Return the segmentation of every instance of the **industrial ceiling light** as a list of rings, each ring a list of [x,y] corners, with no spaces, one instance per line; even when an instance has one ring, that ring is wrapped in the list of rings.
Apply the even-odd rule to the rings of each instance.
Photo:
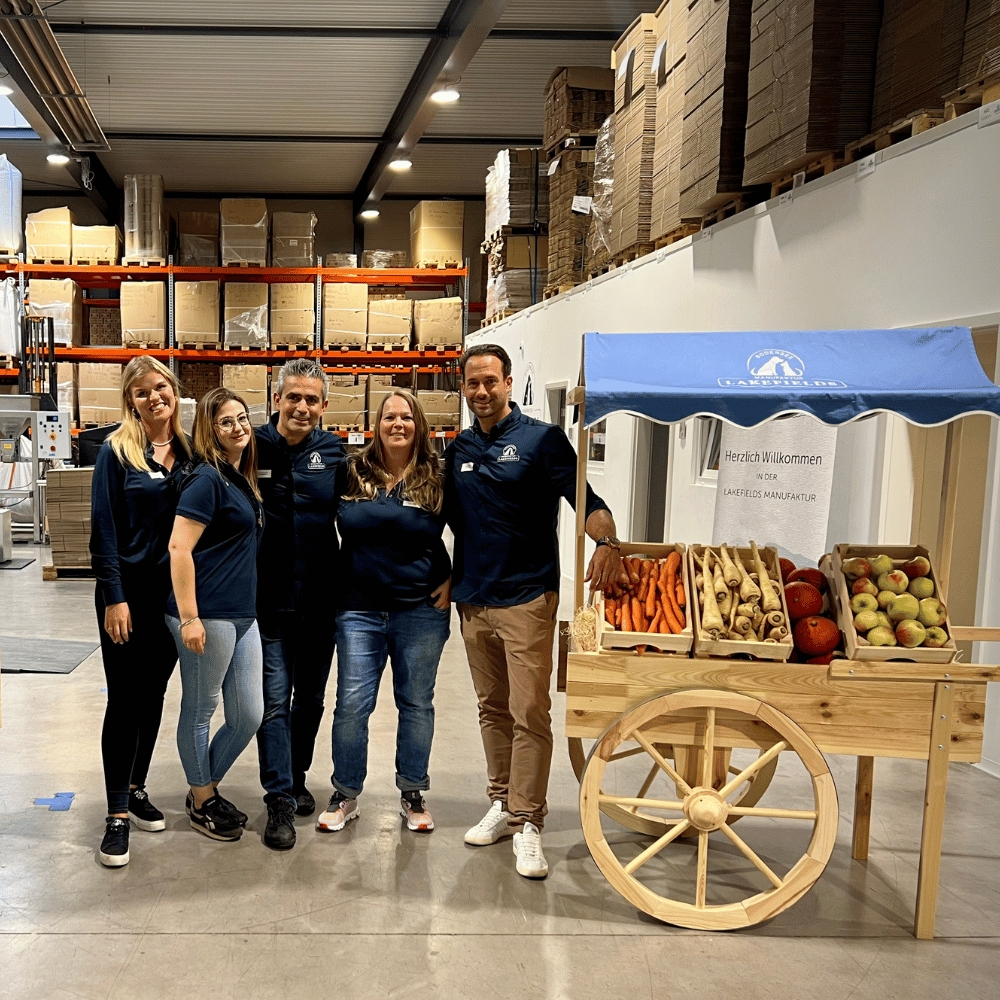
[[[46,158],[49,163],[55,165],[64,165],[70,163],[70,158],[68,155],[61,153],[49,153]]]
[[[360,212],[360,217],[365,220],[373,220],[379,218],[380,214],[379,210],[373,208],[369,208]]]
[[[12,88],[8,86],[0,84],[0,96],[11,96],[14,92]]]
[[[434,102],[441,105],[454,103],[460,99],[460,93],[452,84],[447,86],[430,94],[430,99]]]
[[[400,158],[391,161],[389,165],[390,169],[397,172],[403,172],[412,168],[412,161],[407,158]]]

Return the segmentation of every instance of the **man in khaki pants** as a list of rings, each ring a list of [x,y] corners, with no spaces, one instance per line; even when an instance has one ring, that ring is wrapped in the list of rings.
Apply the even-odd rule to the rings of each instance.
[[[479,345],[466,351],[460,361],[463,394],[476,419],[472,427],[462,432],[446,451],[446,515],[456,537],[452,586],[477,696],[492,806],[484,818],[464,835],[466,843],[485,846],[513,833],[517,872],[526,877],[543,878],[549,872],[540,843],[552,751],[549,691],[560,576],[558,556],[557,520],[560,495],[575,505],[576,455],[563,430],[526,416],[510,400],[512,382],[510,358],[501,346]],[[606,504],[587,486],[586,530],[598,544],[586,577],[596,589],[621,578],[622,568],[614,522]]]

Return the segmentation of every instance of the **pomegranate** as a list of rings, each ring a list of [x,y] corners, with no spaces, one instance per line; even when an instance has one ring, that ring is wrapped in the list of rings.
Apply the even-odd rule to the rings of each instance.
[[[809,657],[820,657],[835,650],[840,642],[840,632],[836,623],[829,619],[815,616],[804,617],[796,623],[793,632],[793,638],[796,648]]]
[[[790,560],[786,558],[779,558],[779,564],[782,580],[787,583],[790,575],[796,570],[795,564]]]
[[[784,592],[790,619],[794,621],[813,615],[819,615],[823,607],[823,597],[819,590],[811,583],[800,580],[789,584],[785,587]]]
[[[808,567],[795,570],[785,578],[786,584],[791,582],[802,581],[808,582],[818,589],[821,593],[825,593],[828,588],[828,581],[824,573],[818,569]]]

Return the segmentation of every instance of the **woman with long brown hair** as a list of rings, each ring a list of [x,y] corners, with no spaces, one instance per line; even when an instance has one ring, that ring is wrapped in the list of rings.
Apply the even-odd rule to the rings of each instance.
[[[172,589],[165,618],[174,638],[181,665],[182,701],[177,733],[178,749],[190,788],[187,807],[192,828],[215,840],[239,840],[248,817],[221,795],[217,786],[256,733],[263,715],[262,651],[256,618],[257,552],[263,528],[263,508],[257,484],[257,451],[247,403],[229,388],[210,390],[198,404],[193,430],[195,448],[204,461],[184,483],[169,544]],[[225,708],[225,721],[209,742],[209,727],[221,694]]]
[[[164,831],[165,818],[146,796],[145,783],[162,715],[164,693],[178,656],[163,615],[170,588],[168,543],[183,478],[192,468],[192,450],[179,418],[179,384],[171,371],[153,357],[139,356],[124,366],[121,392],[122,422],[109,436],[97,456],[92,483],[92,565],[97,579],[96,604],[108,697],[102,736],[102,750],[108,806],[105,835],[98,856],[106,867],[120,867],[128,863],[130,821],[144,831]]]
[[[340,466],[336,491],[337,523],[342,542],[337,577],[337,697],[333,728],[334,793],[316,825],[321,831],[337,831],[359,815],[358,800],[367,772],[368,722],[387,660],[391,661],[395,702],[398,710],[396,784],[401,793],[400,811],[409,830],[428,832],[435,826],[421,794],[429,788],[428,766],[434,727],[433,695],[439,659],[450,632],[450,561],[443,543],[443,471],[437,454],[432,450],[426,418],[416,397],[402,389],[385,396],[376,415],[374,437],[362,450]]]

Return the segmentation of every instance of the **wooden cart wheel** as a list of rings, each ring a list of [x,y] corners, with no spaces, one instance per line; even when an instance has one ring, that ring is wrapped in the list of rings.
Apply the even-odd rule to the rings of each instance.
[[[722,930],[750,926],[772,917],[792,905],[815,883],[827,864],[836,839],[838,816],[836,789],[824,757],[810,738],[786,715],[756,699],[720,690],[692,690],[654,697],[625,713],[595,744],[586,763],[581,784],[581,817],[586,842],[599,868],[616,890],[639,909],[665,922],[689,928]],[[812,809],[786,809],[736,805],[728,800],[750,774],[760,770],[784,751],[795,752],[810,775],[814,802]],[[813,823],[807,850],[781,877],[731,828],[737,815]],[[627,741],[636,742],[679,790],[678,801],[605,795],[600,789],[608,762],[621,758],[615,751]],[[772,886],[737,902],[709,905],[709,836],[720,830]],[[660,895],[638,880],[634,873],[690,828],[697,830],[698,845],[692,903]],[[628,863],[621,863],[606,840],[600,817],[605,805],[637,806],[667,814],[667,830]],[[688,725],[694,720],[696,743],[688,752],[697,751],[703,767],[698,784],[690,785],[645,736],[642,730],[675,722]],[[718,791],[712,787],[717,721],[723,730],[727,726],[754,734],[754,740],[765,752]]]
[[[639,806],[625,807],[602,801],[601,811],[612,820],[629,829],[648,836],[661,836],[673,823],[666,818],[642,812]],[[744,779],[742,794],[732,804],[743,808],[753,806],[758,803],[770,784],[777,768],[778,760],[776,756],[761,765]],[[688,783],[697,783],[697,778],[693,777],[691,769],[700,765],[700,755],[689,752],[689,748],[657,743],[656,748],[665,759],[675,761],[675,767]],[[725,782],[725,775],[736,775],[742,773],[740,768],[731,763],[729,747],[715,750],[716,773],[713,777],[713,784],[718,790]],[[578,781],[582,781],[587,756],[581,738],[568,737],[568,750],[572,768]],[[645,798],[652,782],[659,768],[654,762],[646,779],[636,792],[636,798]],[[686,838],[697,836],[697,831],[691,828],[678,836]],[[738,815],[729,820],[730,825],[738,820]],[[634,754],[646,752],[640,747]]]

